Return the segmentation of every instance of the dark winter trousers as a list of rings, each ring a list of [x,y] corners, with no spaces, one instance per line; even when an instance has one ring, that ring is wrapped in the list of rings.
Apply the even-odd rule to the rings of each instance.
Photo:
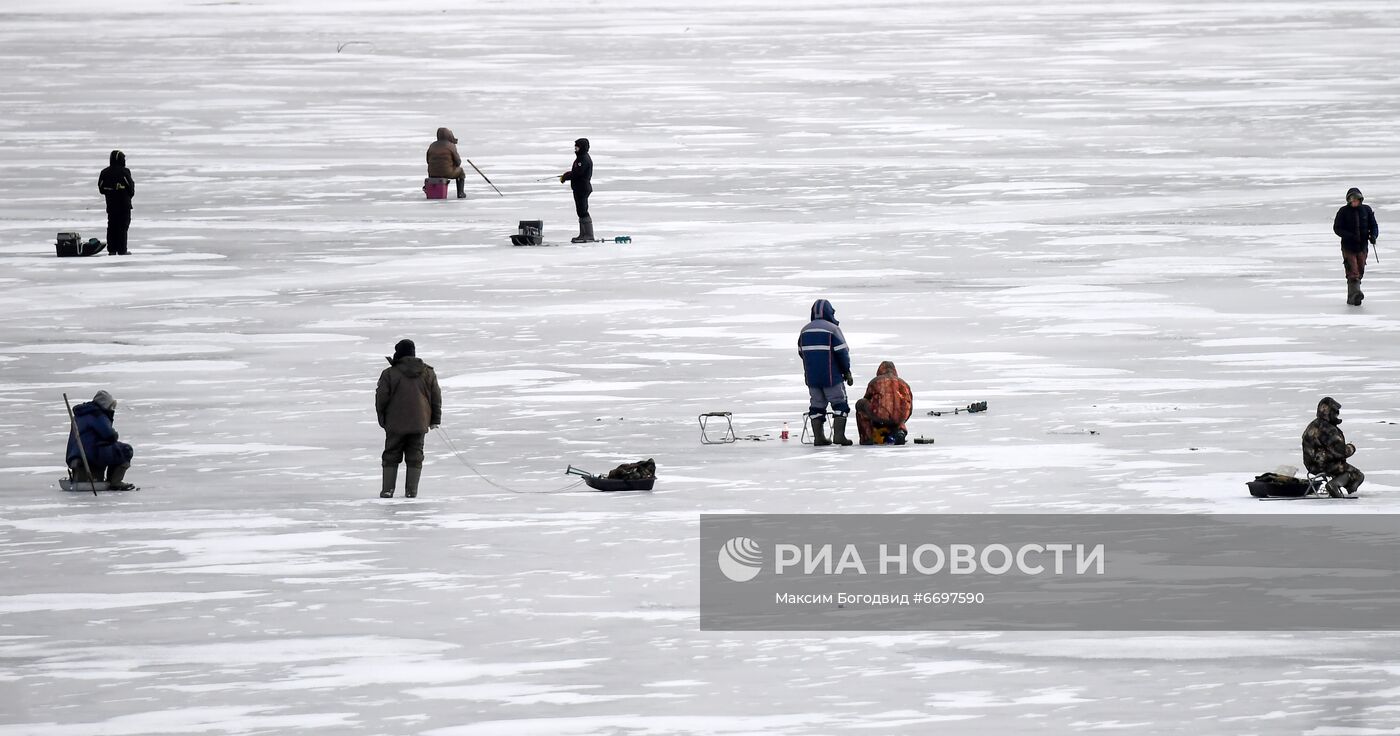
[[[573,195],[576,208],[576,212],[579,219],[589,218],[589,214],[588,199],[592,191],[582,191],[574,190]]]
[[[424,460],[424,445],[425,433],[402,434],[386,431],[385,449],[382,455],[382,464],[386,466],[396,466],[405,460],[409,468],[421,468]]]
[[[830,403],[834,415],[838,417],[846,417],[851,413],[844,385],[839,383],[834,386],[828,387],[818,387],[808,386],[809,392],[809,409],[808,414],[813,417],[823,416],[826,412],[826,407]]]
[[[1343,259],[1347,282],[1359,282],[1363,279],[1367,259],[1368,251],[1364,250],[1357,251],[1343,250]]]
[[[131,210],[127,208],[119,208],[115,210],[108,209],[108,223],[107,228],[108,252],[112,254],[127,255],[127,236],[131,218]]]

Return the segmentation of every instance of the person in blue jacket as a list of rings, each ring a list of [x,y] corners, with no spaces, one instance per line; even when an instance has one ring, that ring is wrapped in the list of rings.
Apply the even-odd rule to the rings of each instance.
[[[814,434],[814,444],[818,446],[837,445],[848,446],[854,444],[844,434],[850,410],[844,385],[853,385],[849,350],[832,305],[827,299],[817,299],[811,307],[811,321],[801,329],[798,342],[799,352],[804,368],[804,378],[809,391],[809,415]],[[833,416],[833,434],[829,441],[824,434],[825,413],[829,403]]]
[[[1371,207],[1363,203],[1364,197],[1358,188],[1352,187],[1346,194],[1347,204],[1340,208],[1334,219],[1334,233],[1340,238],[1348,289],[1347,303],[1356,307],[1365,298],[1359,286],[1364,275],[1369,245],[1375,245],[1379,232],[1378,225]]]
[[[73,413],[77,429],[77,437],[70,429],[66,454],[66,461],[75,481],[104,481],[104,476],[110,490],[131,490],[136,486],[122,481],[134,456],[132,445],[119,441],[119,436],[113,425],[117,401],[105,390],[98,390],[92,401],[74,406]],[[87,466],[91,471],[90,479],[84,465],[84,452]],[[82,453],[78,447],[79,437],[82,443]]]

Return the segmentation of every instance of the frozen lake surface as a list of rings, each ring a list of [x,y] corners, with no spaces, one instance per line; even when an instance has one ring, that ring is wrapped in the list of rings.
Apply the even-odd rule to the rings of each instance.
[[[1400,511],[1400,281],[1391,269],[1400,22],[1393,3],[1336,1],[1063,3],[713,2],[698,10],[647,2],[218,2],[53,0],[0,13],[0,526],[0,735],[367,734],[612,736],[649,734],[1020,733],[1400,734],[1400,636],[1378,632],[1149,634],[733,633],[698,631],[696,538],[699,513],[1392,513]],[[937,438],[933,447],[818,449],[776,439],[786,420],[795,436],[806,401],[794,342],[814,298],[830,298],[852,347],[858,390],[890,359],[915,390],[913,433]],[[560,488],[568,463],[597,471],[652,456],[661,475],[654,494],[512,493],[480,480],[431,434],[420,499],[381,501],[373,386],[398,338],[411,336],[443,381],[445,428],[469,462],[498,484],[529,492]],[[1299,437],[1321,395],[1336,396],[1368,480],[1361,501],[1258,504],[1243,482],[1299,457]],[[101,387],[122,401],[116,427],[136,446],[139,493],[96,497],[57,490],[66,425],[61,393],[83,402]],[[106,238],[96,178],[112,148],[124,149],[137,184],[130,258],[53,259],[56,231]],[[632,235],[632,244],[510,248],[516,220],[544,219],[547,239],[566,243],[575,225],[567,188],[539,180],[567,169],[578,136],[592,139],[598,235]],[[1348,307],[1331,217],[1351,185],[1367,192],[1383,229],[1363,308]],[[442,124],[506,196],[469,178],[469,200],[424,201],[422,151]],[[738,434],[760,440],[701,447],[696,416],[731,410]],[[929,417],[926,412],[988,401],[986,414]]]

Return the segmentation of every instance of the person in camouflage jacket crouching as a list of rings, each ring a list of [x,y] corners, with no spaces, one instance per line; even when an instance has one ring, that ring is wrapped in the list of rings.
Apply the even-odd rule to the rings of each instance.
[[[1357,449],[1348,443],[1338,426],[1342,421],[1339,416],[1341,405],[1330,396],[1322,398],[1317,407],[1317,418],[1309,424],[1302,436],[1302,447],[1305,466],[1309,473],[1329,475],[1330,479],[1325,486],[1329,496],[1340,497],[1356,493],[1366,476],[1346,461]]]

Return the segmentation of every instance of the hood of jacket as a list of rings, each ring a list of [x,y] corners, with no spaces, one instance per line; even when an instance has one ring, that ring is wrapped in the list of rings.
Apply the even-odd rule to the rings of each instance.
[[[394,369],[398,371],[408,378],[416,378],[423,374],[426,370],[431,368],[419,358],[414,356],[403,356],[396,358],[385,357],[390,362]]]
[[[74,418],[95,415],[102,415],[107,417],[109,421],[114,419],[114,411],[104,408],[93,402],[86,402],[73,407]]]
[[[125,167],[125,156],[123,152],[119,150],[112,150],[109,157],[109,162],[111,166],[118,167]]]
[[[436,137],[437,141],[457,144],[458,140],[450,129],[446,127],[441,127],[437,129]]]
[[[877,370],[877,377],[882,376],[898,376],[895,366],[892,361],[883,361]]]
[[[1342,421],[1339,416],[1341,405],[1331,397],[1325,397],[1318,403],[1317,410],[1317,418],[1334,425],[1339,425]]]
[[[590,141],[586,138],[580,138],[575,141],[574,144],[578,149],[578,153],[588,153],[590,149]]]
[[[834,307],[827,299],[818,299],[813,304],[811,308],[811,320],[824,320],[839,325],[839,323],[835,318],[835,312]]]
[[[1360,189],[1352,186],[1346,193],[1346,201],[1350,202],[1353,197],[1360,201],[1364,201],[1364,197]]]

